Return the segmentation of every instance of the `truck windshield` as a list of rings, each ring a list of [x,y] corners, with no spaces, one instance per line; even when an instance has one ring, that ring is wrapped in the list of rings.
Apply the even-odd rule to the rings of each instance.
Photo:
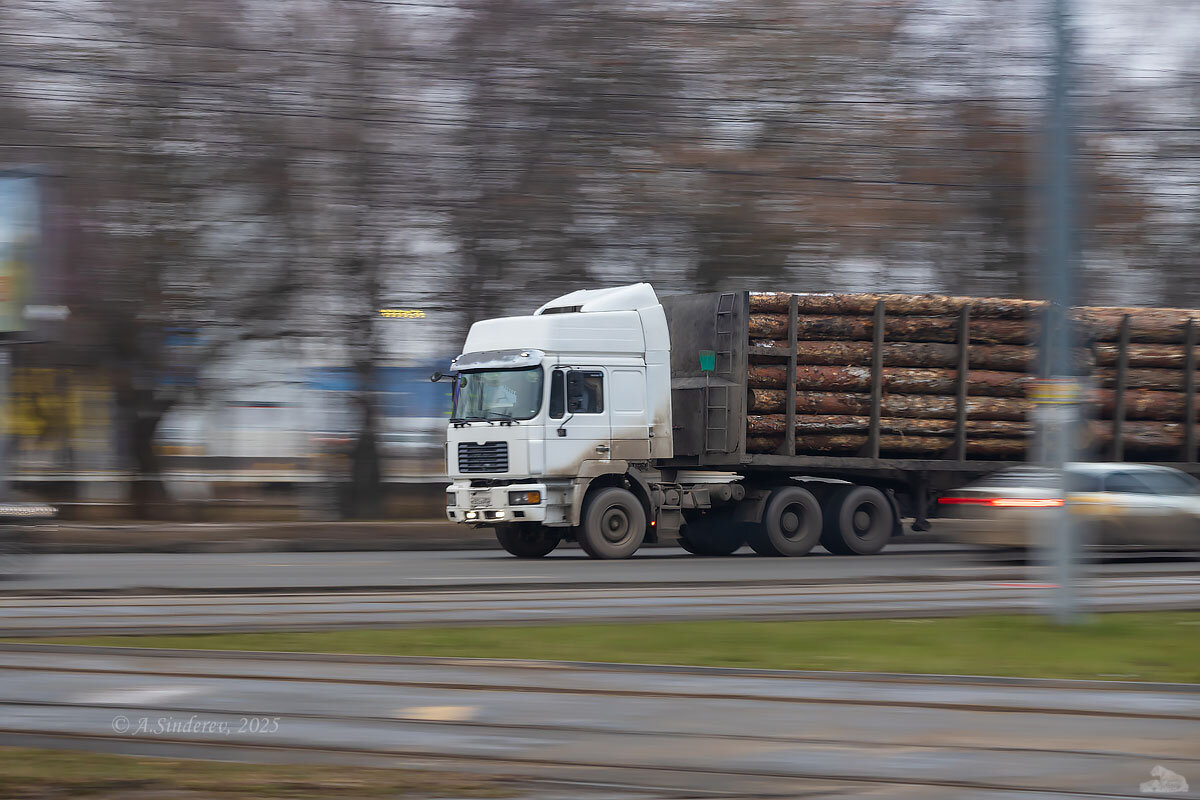
[[[541,403],[543,383],[543,371],[540,367],[506,370],[489,370],[460,373],[457,396],[454,406],[453,418],[459,420],[528,420],[537,414]]]

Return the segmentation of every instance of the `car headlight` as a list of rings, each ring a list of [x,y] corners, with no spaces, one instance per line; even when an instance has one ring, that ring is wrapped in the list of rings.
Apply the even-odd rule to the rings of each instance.
[[[456,492],[452,491],[446,491],[446,507],[454,507],[456,504]]]
[[[508,499],[510,505],[535,505],[541,503],[541,496],[540,491],[530,491],[526,492],[509,492]]]

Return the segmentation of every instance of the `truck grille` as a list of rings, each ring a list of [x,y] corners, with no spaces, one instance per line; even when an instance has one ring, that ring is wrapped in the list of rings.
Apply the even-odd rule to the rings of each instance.
[[[458,446],[458,470],[463,473],[502,473],[508,471],[508,453],[507,442],[495,441],[482,444],[466,442],[460,442]]]

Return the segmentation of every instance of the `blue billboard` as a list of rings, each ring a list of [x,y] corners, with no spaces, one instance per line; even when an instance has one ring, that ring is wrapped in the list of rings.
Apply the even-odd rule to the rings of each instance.
[[[376,368],[377,382],[373,389],[378,395],[380,412],[387,417],[421,418],[448,417],[451,410],[451,384],[446,382],[434,383],[430,381],[430,373],[445,366],[445,359],[422,366],[398,367],[388,366]],[[357,377],[352,369],[347,367],[314,368],[308,372],[306,382],[308,388],[321,391],[350,392],[357,388]]]
[[[40,204],[37,179],[29,175],[0,173],[0,333],[11,333],[27,329],[25,310],[32,298],[40,240],[41,225]]]

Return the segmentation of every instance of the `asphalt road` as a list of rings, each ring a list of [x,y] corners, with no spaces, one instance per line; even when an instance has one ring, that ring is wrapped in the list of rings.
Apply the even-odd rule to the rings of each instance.
[[[822,673],[505,661],[63,648],[0,646],[1,742],[159,755],[295,761],[346,761],[442,768],[512,776],[526,780],[572,784],[613,797],[1010,798],[1145,797],[1140,785],[1169,770],[1191,780],[1191,790],[1171,797],[1200,798],[1200,686]]]
[[[809,584],[915,580],[919,581],[1038,578],[1038,572],[1021,565],[988,560],[979,552],[949,545],[893,545],[882,553],[871,557],[833,556],[819,550],[797,559],[763,558],[746,551],[724,558],[697,558],[677,549],[651,548],[626,561],[594,561],[575,548],[564,548],[541,560],[519,560],[499,551],[368,552],[171,554],[73,554],[37,556],[28,575],[0,580],[0,591],[11,593],[82,591],[150,592],[159,590],[201,592],[327,589],[427,589],[431,588],[566,587],[744,584],[776,583]],[[1200,575],[1200,562],[1108,563],[1088,566],[1087,572],[1101,576],[1155,575],[1164,576]]]
[[[1053,588],[1047,584],[1005,581],[956,581],[925,583],[911,581],[794,586],[785,584],[652,587],[550,588],[450,591],[280,593],[114,596],[0,597],[0,637],[173,633],[415,626],[731,619],[759,620],[914,617],[1036,611],[1051,605]],[[1159,609],[1200,609],[1200,577],[1094,578],[1080,583],[1081,603],[1087,611],[1129,611]]]

